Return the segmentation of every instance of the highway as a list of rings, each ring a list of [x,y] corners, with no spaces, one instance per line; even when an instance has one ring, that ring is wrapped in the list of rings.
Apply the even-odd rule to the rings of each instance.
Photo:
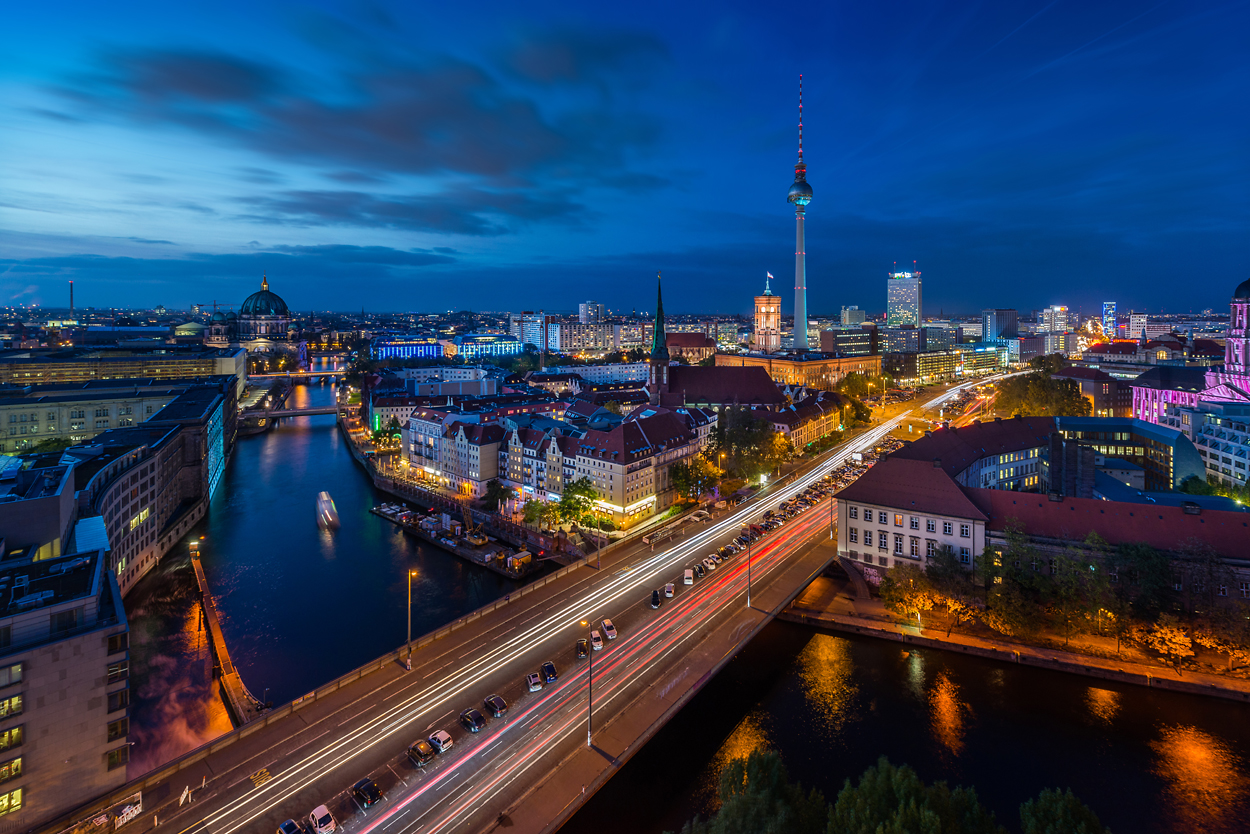
[[[681,585],[681,572],[739,534],[741,528],[845,462],[852,453],[870,448],[912,412],[906,411],[840,445],[806,470],[766,489],[736,510],[711,522],[689,527],[686,536],[655,547],[634,544],[605,559],[602,571],[579,569],[565,579],[481,618],[481,625],[463,629],[413,654],[413,672],[386,675],[331,708],[303,710],[205,760],[203,790],[194,791],[186,806],[166,805],[150,824],[162,831],[196,834],[273,831],[284,818],[305,819],[314,807],[326,803],[346,832],[404,833],[491,830],[501,816],[574,753],[586,748],[589,668],[593,661],[594,724],[597,732],[657,680],[676,679],[682,659],[710,633],[746,609],[748,562],[746,552],[733,556],[692,586]],[[754,593],[769,587],[796,553],[829,536],[832,500],[828,497],[752,546],[749,570]],[[496,693],[509,703],[508,714],[471,735],[458,724],[457,714]],[[440,728],[450,732],[455,745],[424,768],[414,768],[404,755],[408,744]],[[587,659],[575,660],[574,643],[610,616],[621,634]],[[363,810],[349,794],[350,785],[366,775],[375,779],[385,794],[383,801]],[[559,679],[534,693],[526,690],[524,677],[548,660],[557,665]],[[677,594],[654,611],[650,606],[651,591],[674,582]],[[953,389],[921,406],[928,410],[955,393]],[[187,772],[188,785],[200,786],[200,771]],[[351,617],[350,604],[332,616]],[[180,774],[172,797],[184,789]]]

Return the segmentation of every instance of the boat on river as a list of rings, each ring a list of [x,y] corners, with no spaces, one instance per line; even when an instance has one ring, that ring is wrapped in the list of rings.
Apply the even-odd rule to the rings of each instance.
[[[328,492],[322,491],[318,496],[316,503],[317,521],[320,528],[326,530],[337,529],[340,525],[340,520],[334,503]]]

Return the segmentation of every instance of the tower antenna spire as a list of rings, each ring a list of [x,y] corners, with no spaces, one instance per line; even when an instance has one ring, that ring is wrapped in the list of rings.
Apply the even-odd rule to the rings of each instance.
[[[803,138],[802,134],[803,128],[803,122],[802,118],[803,114],[802,95],[802,74],[799,74],[798,119],[798,152],[799,162],[802,163],[803,159]]]

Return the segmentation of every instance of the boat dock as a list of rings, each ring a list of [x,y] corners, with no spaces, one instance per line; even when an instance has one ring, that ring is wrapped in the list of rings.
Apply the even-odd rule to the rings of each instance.
[[[246,688],[231,660],[214,602],[198,555],[192,554],[192,562],[204,614],[210,637],[210,645],[214,658],[214,670],[217,674],[229,713],[236,726],[243,726],[261,715],[260,705]]]
[[[396,506],[383,504],[369,511],[392,522],[408,533],[454,554],[465,560],[511,579],[521,579],[533,572],[538,565],[536,556],[519,570],[510,570],[507,566],[507,557],[517,553],[513,549],[488,536],[485,545],[471,545],[445,529],[431,530],[423,528],[420,524],[403,517],[408,508],[400,505],[398,512],[388,510]]]

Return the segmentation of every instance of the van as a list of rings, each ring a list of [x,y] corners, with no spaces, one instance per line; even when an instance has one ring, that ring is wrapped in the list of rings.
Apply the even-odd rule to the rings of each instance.
[[[683,584],[688,585],[694,585],[694,572],[690,569],[686,569],[683,573]]]

